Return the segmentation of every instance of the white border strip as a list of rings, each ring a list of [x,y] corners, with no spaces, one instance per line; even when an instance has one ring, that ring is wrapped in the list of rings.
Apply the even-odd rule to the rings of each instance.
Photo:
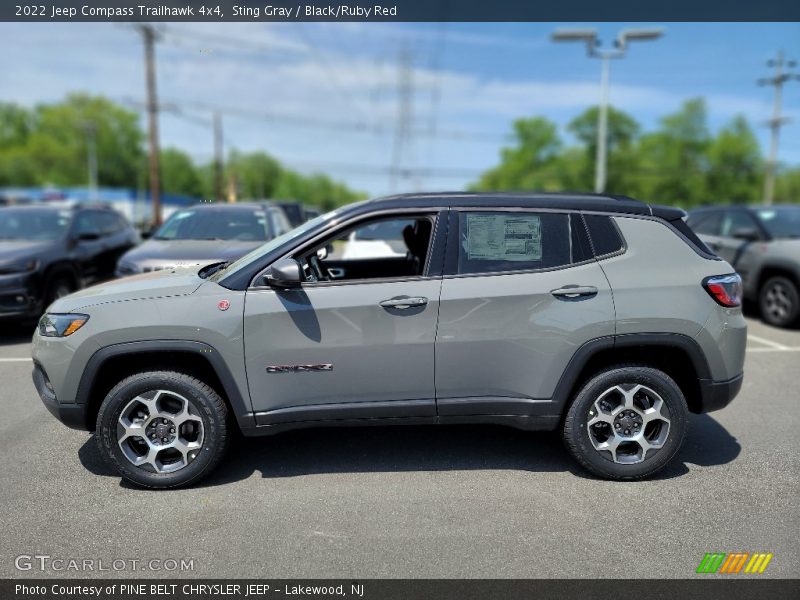
[[[756,342],[770,347],[779,350],[786,350],[790,348],[779,343],[763,338],[750,334],[747,335],[748,339]]]

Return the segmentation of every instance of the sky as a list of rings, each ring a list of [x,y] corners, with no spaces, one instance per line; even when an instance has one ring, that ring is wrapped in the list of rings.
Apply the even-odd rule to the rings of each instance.
[[[683,101],[700,95],[707,100],[710,128],[715,131],[740,113],[749,119],[766,154],[770,136],[764,123],[772,114],[773,88],[756,86],[756,79],[774,74],[765,64],[780,50],[800,61],[800,23],[221,23],[165,24],[156,50],[158,97],[164,108],[160,116],[161,146],[181,148],[198,161],[209,161],[214,150],[210,116],[215,109],[222,113],[226,150],[264,150],[300,172],[323,172],[373,196],[404,191],[463,189],[499,161],[501,146],[509,144],[512,120],[538,114],[554,121],[568,144],[567,122],[599,100],[600,61],[588,58],[582,43],[551,43],[549,34],[558,27],[595,27],[606,48],[623,27],[665,27],[665,35],[657,41],[631,43],[626,57],[611,64],[610,103],[630,113],[646,131],[656,128],[661,117],[679,109]],[[129,25],[105,23],[0,23],[0,100],[28,105],[57,101],[73,90],[104,95],[141,113],[145,93],[141,36]],[[779,161],[800,166],[800,80],[784,86],[784,114],[794,120],[781,131]],[[400,164],[401,174],[393,177],[390,166]]]

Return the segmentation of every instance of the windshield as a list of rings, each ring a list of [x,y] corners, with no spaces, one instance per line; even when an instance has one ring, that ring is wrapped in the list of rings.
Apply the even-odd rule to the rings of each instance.
[[[269,239],[268,233],[267,216],[264,210],[256,208],[249,210],[238,208],[216,208],[207,210],[197,209],[178,210],[157,230],[152,239],[163,240],[214,240],[237,241],[265,241]]]
[[[60,239],[65,236],[70,224],[71,212],[52,209],[27,209],[1,208],[0,213],[0,240],[53,241]]]
[[[260,246],[254,250],[224,268],[217,271],[210,276],[209,280],[214,281],[218,281],[222,278],[231,274],[259,259],[263,256],[273,251],[290,241],[317,227],[337,214],[337,210],[322,215],[304,223],[300,226],[281,235]]]
[[[783,207],[765,208],[756,210],[756,214],[759,220],[771,235],[775,238],[800,238],[800,206],[792,207],[787,206]]]

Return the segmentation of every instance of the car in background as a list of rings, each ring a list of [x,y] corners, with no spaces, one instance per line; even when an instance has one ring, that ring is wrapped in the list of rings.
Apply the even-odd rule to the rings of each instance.
[[[703,207],[690,211],[687,223],[710,249],[733,266],[743,279],[745,298],[757,302],[763,319],[770,324],[781,327],[789,327],[800,322],[800,205],[780,205],[776,206],[729,206]]]
[[[358,260],[366,258],[381,258],[404,257],[413,245],[414,228],[416,223],[413,219],[403,221],[379,221],[367,226],[353,230],[347,238],[342,254],[342,260]]]
[[[266,242],[292,229],[287,217],[279,207],[267,202],[241,202],[237,203],[200,204],[174,212],[167,220],[149,239],[120,258],[115,272],[118,277],[167,269],[211,264],[236,260]]]
[[[305,207],[301,203],[293,201],[278,201],[274,203],[281,208],[291,224],[292,228],[298,227],[300,225],[309,220],[309,216],[307,216]]]
[[[319,209],[312,207],[305,207],[305,216],[306,222],[320,216],[321,212]]]
[[[53,301],[87,285],[112,278],[118,258],[139,242],[139,236],[123,215],[108,206],[79,204],[71,206],[37,205],[0,207],[0,317],[35,318]]]

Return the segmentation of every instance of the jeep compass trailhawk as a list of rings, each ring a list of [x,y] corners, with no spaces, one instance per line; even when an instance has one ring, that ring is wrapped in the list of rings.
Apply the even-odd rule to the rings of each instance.
[[[571,454],[588,470],[604,478],[628,480],[649,476],[673,459],[684,438],[689,414],[724,408],[741,388],[747,326],[741,312],[741,280],[729,265],[711,252],[684,223],[682,210],[645,204],[630,198],[594,195],[453,193],[397,196],[354,204],[313,219],[234,262],[140,275],[94,287],[56,300],[41,319],[33,339],[34,383],[47,408],[68,426],[95,431],[101,453],[127,480],[151,488],[177,487],[201,480],[221,461],[234,426],[246,435],[272,434],[295,428],[325,425],[495,423],[531,430],[560,430]],[[352,232],[400,231],[406,252],[346,258],[341,252]]]

